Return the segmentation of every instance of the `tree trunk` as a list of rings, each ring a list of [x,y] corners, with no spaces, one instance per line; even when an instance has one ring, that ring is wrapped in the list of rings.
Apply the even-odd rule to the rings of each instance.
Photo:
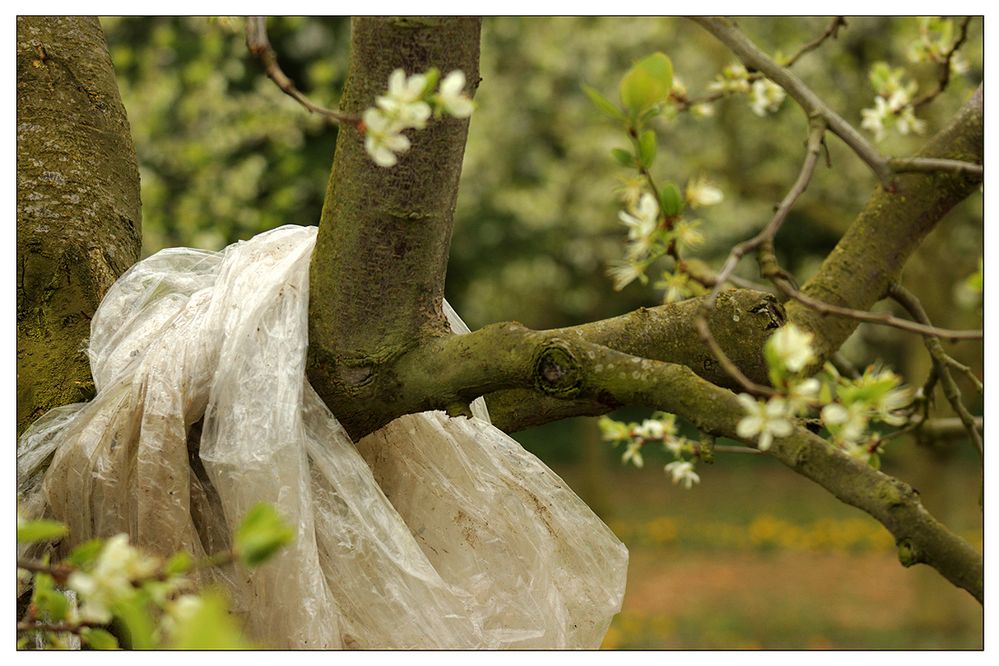
[[[394,380],[387,369],[391,362],[426,338],[449,332],[441,309],[443,290],[468,121],[446,117],[431,121],[425,130],[409,134],[412,146],[390,170],[375,165],[365,151],[363,134],[354,127],[344,127],[340,132],[312,264],[310,284],[309,378],[316,390],[353,436],[364,434],[383,416],[371,398],[384,394]],[[436,67],[445,75],[455,69],[463,70],[473,89],[477,85],[480,21],[476,18],[411,19],[413,18],[356,18],[352,24],[352,49],[347,84],[341,100],[341,110],[358,116],[385,92],[390,72],[401,67],[409,76]]]
[[[102,30],[96,18],[68,17],[17,17],[17,435],[50,408],[91,398],[94,388],[85,351],[90,319],[105,293],[121,273],[138,260],[141,238],[139,178],[134,149]]]

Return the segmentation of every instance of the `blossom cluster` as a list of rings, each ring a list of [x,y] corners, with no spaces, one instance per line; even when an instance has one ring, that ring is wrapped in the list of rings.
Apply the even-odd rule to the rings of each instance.
[[[387,93],[376,97],[376,105],[367,109],[362,115],[365,137],[365,149],[376,164],[382,167],[391,167],[398,163],[398,155],[407,151],[411,146],[410,139],[402,133],[408,129],[424,129],[432,114],[447,114],[457,118],[467,118],[473,111],[473,103],[464,93],[466,78],[461,70],[452,71],[441,81],[438,92],[433,91],[439,74],[434,70],[409,76],[401,69],[395,69],[389,77]]]
[[[665,451],[674,457],[674,461],[665,465],[664,471],[671,476],[673,483],[684,486],[687,490],[700,481],[700,477],[695,471],[694,456],[698,455],[698,446],[678,433],[675,415],[663,412],[657,412],[640,423],[635,422],[627,423],[619,422],[605,416],[598,421],[604,439],[615,446],[624,445],[625,449],[622,455],[622,463],[631,463],[640,468],[644,467],[643,447],[649,443],[660,441]]]
[[[884,138],[886,130],[894,127],[901,135],[922,134],[925,130],[925,122],[915,117],[915,109],[912,103],[918,88],[914,80],[905,81],[905,71],[901,68],[892,68],[884,62],[878,62],[870,69],[869,78],[876,93],[874,107],[861,110],[862,121],[861,127],[873,133],[876,141],[880,141]]]
[[[778,111],[787,95],[782,87],[769,79],[758,75],[752,76],[742,64],[734,63],[725,67],[708,86],[708,90],[713,93],[730,94],[748,94],[751,108],[756,115],[763,116]]]
[[[613,281],[615,290],[621,290],[635,280],[647,281],[646,271],[653,262],[667,253],[671,243],[675,251],[698,248],[704,241],[704,234],[698,229],[702,220],[681,218],[679,213],[668,215],[656,197],[645,189],[641,181],[630,180],[622,191],[626,208],[617,215],[629,234],[625,260],[611,263],[608,272]],[[723,201],[723,192],[703,175],[689,181],[682,195],[672,186],[680,203],[692,209],[714,205]],[[694,295],[693,283],[685,272],[664,270],[655,286],[664,291],[664,302],[669,303],[679,301]]]
[[[818,359],[812,346],[813,336],[789,323],[775,332],[767,342],[764,352],[772,383],[779,393],[765,401],[746,394],[738,396],[746,413],[735,428],[739,437],[755,440],[759,450],[769,450],[774,440],[792,434],[794,420],[818,409],[821,423],[826,429],[832,442],[851,456],[877,466],[881,443],[880,434],[869,429],[873,423],[880,422],[893,426],[903,426],[909,419],[908,409],[916,396],[912,388],[901,386],[901,377],[889,370],[875,366],[868,367],[860,377],[849,379],[841,376],[831,364],[826,364],[820,378],[803,375]]]

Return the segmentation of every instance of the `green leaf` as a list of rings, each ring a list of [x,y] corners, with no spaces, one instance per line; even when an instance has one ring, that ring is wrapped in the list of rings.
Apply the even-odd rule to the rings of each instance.
[[[118,641],[111,633],[103,629],[97,628],[86,627],[81,630],[80,634],[81,638],[85,644],[92,649],[97,650],[116,650],[120,648]]]
[[[592,87],[582,83],[582,88],[584,92],[598,109],[610,117],[616,120],[622,121],[626,118],[623,113],[617,106],[598,91]]]
[[[649,168],[655,160],[657,145],[656,133],[652,130],[647,130],[641,134],[639,141],[639,161],[642,167]]]
[[[124,629],[126,642],[130,649],[152,649],[156,647],[154,638],[155,626],[148,609],[148,597],[144,594],[138,592],[116,599],[111,609],[112,614],[121,621]]]
[[[21,544],[33,543],[40,541],[54,541],[59,539],[67,534],[68,530],[66,526],[59,522],[48,520],[32,520],[19,524],[17,528],[17,542]]]
[[[202,595],[196,609],[191,613],[178,620],[172,633],[170,648],[190,650],[230,649],[251,649],[255,647],[246,640],[236,622],[228,611],[226,602],[223,596],[210,592]]]
[[[71,565],[81,568],[85,568],[96,561],[104,545],[103,539],[93,539],[79,545],[72,550],[66,560]]]
[[[673,217],[682,212],[684,202],[682,194],[674,183],[669,182],[662,187],[659,194],[661,209],[664,215],[668,217]]]
[[[433,93],[437,86],[440,76],[440,72],[436,67],[432,67],[425,72],[426,80],[426,84],[425,84],[422,97],[425,97]]]
[[[661,52],[657,52],[637,62],[624,76],[620,85],[620,94],[622,102],[636,116],[667,99],[672,86],[672,66],[668,57]]]
[[[260,503],[250,509],[237,530],[235,537],[235,550],[243,564],[250,567],[257,566],[271,557],[282,547],[292,542],[295,536],[295,531],[287,525],[274,507],[265,503]]]
[[[634,168],[636,165],[635,157],[628,150],[620,148],[612,148],[611,153],[615,160],[622,166]]]
[[[66,618],[69,608],[69,601],[62,592],[56,589],[53,576],[43,573],[38,573],[35,577],[34,589],[32,596],[32,603],[44,619],[53,622],[59,622]]]
[[[193,563],[192,557],[186,552],[182,551],[175,554],[167,561],[164,567],[164,572],[169,575],[176,575],[186,573],[191,570]]]

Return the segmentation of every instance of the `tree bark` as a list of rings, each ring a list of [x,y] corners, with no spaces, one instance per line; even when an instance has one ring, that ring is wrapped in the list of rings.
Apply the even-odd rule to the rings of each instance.
[[[372,397],[392,392],[391,362],[426,338],[449,333],[442,311],[443,289],[468,121],[447,117],[431,121],[425,130],[408,133],[412,146],[392,169],[377,166],[365,152],[363,132],[351,126],[341,128],[311,267],[310,283],[309,380],[351,435],[361,435],[386,416],[373,409]],[[355,18],[352,24],[352,56],[340,110],[357,116],[374,104],[376,95],[385,93],[390,72],[401,67],[409,76],[436,67],[445,75],[455,69],[463,70],[473,90],[477,86],[480,22],[478,18],[365,18]]]
[[[865,207],[803,290],[808,295],[826,302],[859,310],[868,310],[876,302],[886,297],[890,284],[898,280],[906,262],[925,237],[947,213],[981,184],[981,176],[940,171],[933,173],[914,173],[897,175],[890,190],[878,185]],[[953,159],[976,163],[982,163],[984,150],[983,119],[983,90],[980,86],[947,127],[936,134],[915,157]],[[843,344],[859,323],[856,319],[824,315],[799,302],[792,302],[787,305],[789,319],[815,334],[816,352],[825,359]]]
[[[139,256],[141,237],[139,177],[133,143],[102,30],[96,18],[70,17],[17,17],[17,435],[50,408],[92,397],[94,387],[85,351],[90,319],[108,288]]]

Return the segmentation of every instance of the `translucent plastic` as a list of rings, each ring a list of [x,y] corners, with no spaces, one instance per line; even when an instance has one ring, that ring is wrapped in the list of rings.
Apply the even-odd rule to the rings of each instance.
[[[295,543],[258,570],[213,570],[205,577],[226,587],[250,635],[271,648],[597,648],[623,598],[628,551],[561,479],[507,435],[490,425],[481,399],[473,405],[474,418],[450,418],[438,411],[403,417],[354,444],[305,379],[309,264],[316,228],[282,227],[215,253],[186,249],[165,250],[135,265],[112,287],[93,320],[89,354],[98,393],[92,402],[54,409],[24,434],[17,449],[21,511],[67,521],[75,542],[127,531],[136,544],[164,554],[184,549],[199,557],[224,549],[243,514],[258,501],[271,502],[298,529]],[[444,304],[456,332],[468,332],[452,310]]]

